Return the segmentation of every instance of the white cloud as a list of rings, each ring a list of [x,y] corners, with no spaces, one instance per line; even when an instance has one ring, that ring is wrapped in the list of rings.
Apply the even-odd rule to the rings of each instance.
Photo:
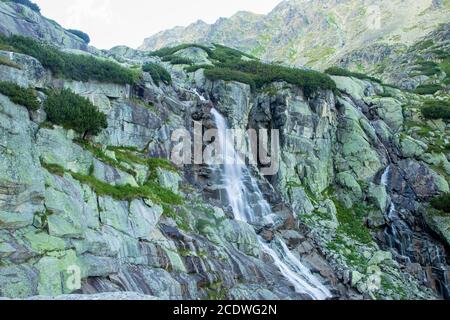
[[[185,26],[200,19],[212,23],[220,17],[228,17],[241,10],[251,11],[257,13],[267,13],[277,5],[282,0],[151,0],[40,0],[34,0],[41,8],[44,15],[57,21],[65,27],[79,29],[88,33],[92,40],[92,44],[100,48],[110,48],[116,45],[123,44],[133,47],[137,47],[142,43],[144,38],[162,30],[176,26]]]

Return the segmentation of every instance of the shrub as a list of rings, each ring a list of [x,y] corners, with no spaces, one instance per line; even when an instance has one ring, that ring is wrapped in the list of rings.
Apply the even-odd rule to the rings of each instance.
[[[0,93],[9,97],[12,102],[24,106],[30,110],[39,110],[40,104],[36,97],[36,94],[34,90],[30,88],[23,88],[13,83],[1,81],[0,84]]]
[[[87,135],[96,135],[103,129],[107,128],[107,119],[105,114],[98,111],[94,105],[87,99],[78,95],[67,89],[57,90],[52,91],[45,102],[45,109],[49,121],[55,124],[60,125],[73,130],[82,135],[83,139],[85,139]]]
[[[38,12],[40,12],[40,7],[36,4],[28,0],[9,0],[7,1],[12,2],[20,4],[26,6],[32,10]]]
[[[233,60],[232,62],[220,63],[216,68],[205,70],[205,76],[211,79],[233,80],[249,84],[253,87],[260,88],[267,84],[277,81],[284,81],[298,86],[302,88],[306,96],[311,97],[313,93],[320,89],[325,90],[336,90],[336,84],[329,76],[316,71],[296,69],[274,64],[267,64],[256,61]]]
[[[425,102],[423,107],[421,110],[423,116],[427,119],[437,119],[450,120],[450,100],[444,101],[433,100]]]
[[[422,95],[430,95],[434,94],[438,91],[442,89],[441,85],[437,84],[425,84],[418,86],[414,91],[414,93]]]
[[[421,61],[417,64],[420,65],[413,68],[414,71],[418,71],[421,75],[432,76],[436,74],[439,74],[441,71],[438,64],[432,61]]]
[[[219,68],[215,67],[215,68],[205,70],[205,76],[210,79],[214,80],[235,81],[248,84],[253,88],[256,88],[255,82],[252,75],[239,71],[226,68]]]
[[[87,44],[89,44],[91,40],[90,39],[89,35],[85,33],[82,31],[74,29],[67,29],[66,31],[75,35],[80,38]]]
[[[191,65],[195,63],[191,60],[191,59],[179,56],[173,55],[169,56],[167,56],[162,58],[162,61],[169,62],[173,65]]]
[[[188,48],[193,47],[199,48],[207,52],[209,56],[211,53],[212,55],[212,50],[206,46],[201,45],[197,44],[183,44],[173,47],[167,47],[154,51],[149,54],[150,56],[154,56],[163,57],[172,55],[177,52]]]
[[[222,45],[216,44],[214,44],[215,48],[214,50],[209,53],[208,54],[210,58],[218,61],[226,63],[227,62],[231,62],[235,60],[241,60],[243,56],[244,57],[257,60],[258,59],[248,54],[242,52],[236,49],[230,48]]]
[[[138,74],[129,69],[125,68],[114,62],[100,59],[90,56],[73,54],[60,52],[56,47],[41,43],[31,38],[15,35],[10,37],[0,36],[0,45],[6,45],[14,48],[14,50],[33,57],[40,61],[42,65],[52,71],[55,76],[64,77],[79,81],[85,81],[94,80],[102,82],[110,82],[120,84],[132,84],[137,80]]]
[[[367,80],[379,83],[382,83],[382,81],[376,78],[361,73],[353,72],[347,70],[339,67],[331,67],[326,70],[325,69],[325,73],[332,75],[338,76],[351,77],[357,78],[363,80]]]
[[[431,200],[431,204],[435,209],[448,213],[450,213],[450,193],[445,193],[447,194],[442,195]]]
[[[188,73],[196,72],[197,70],[202,69],[211,69],[214,67],[211,65],[205,64],[201,64],[199,65],[192,65],[187,67],[186,66],[184,70]]]
[[[172,79],[170,73],[163,67],[155,63],[146,63],[143,67],[143,71],[146,72],[150,73],[151,76],[154,82],[159,86],[160,81],[164,82],[164,83],[169,85],[172,83]]]

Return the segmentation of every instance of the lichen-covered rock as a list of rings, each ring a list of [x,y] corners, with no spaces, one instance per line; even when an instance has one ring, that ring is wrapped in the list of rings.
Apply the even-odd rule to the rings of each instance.
[[[24,298],[32,296],[38,294],[38,273],[36,269],[28,265],[18,265],[14,266],[8,266],[0,268],[0,296],[4,297],[13,298]]]
[[[379,98],[375,98],[371,97],[365,99],[365,102],[377,108],[377,111],[382,120],[395,132],[399,131],[403,125],[404,121],[403,110],[401,102],[393,98],[387,97]]]
[[[170,190],[175,193],[178,193],[179,187],[179,185],[182,180],[179,174],[175,172],[167,170],[161,168],[157,168],[156,171],[158,181],[161,186],[166,189]]]
[[[426,151],[428,147],[426,144],[420,141],[414,139],[408,136],[400,136],[399,141],[400,139],[399,145],[400,143],[400,149],[402,153],[405,158],[420,158]]]
[[[7,98],[0,94],[0,210],[0,227],[5,228],[19,228],[32,224],[34,213],[44,211],[43,201],[44,197],[44,179],[42,170],[40,169],[39,154],[34,139],[37,128],[37,126],[29,120],[28,111],[23,107],[14,104]]]
[[[89,170],[93,162],[93,157],[91,153],[85,150],[80,146],[72,142],[75,137],[74,131],[70,130],[68,131],[64,129],[60,128],[53,130],[41,128],[38,132],[36,141],[40,159],[46,164],[55,164],[73,172],[85,175],[89,175]]]
[[[42,257],[36,265],[36,268],[39,272],[39,280],[38,291],[39,295],[50,296],[56,296],[65,293],[70,293],[80,288],[71,287],[69,278],[72,274],[71,269],[75,267],[81,268],[81,264],[79,259],[73,250],[68,250],[55,253],[53,255]]]
[[[134,236],[137,238],[147,238],[150,236],[150,232],[156,227],[163,212],[163,208],[157,205],[150,206],[142,200],[134,200],[130,205],[130,214],[129,218],[131,221],[134,232]]]
[[[6,58],[19,66],[18,68],[0,64],[0,78],[1,80],[15,83],[22,87],[28,87],[45,88],[51,78],[50,72],[46,70],[38,60],[32,57],[18,53],[5,51],[0,51],[0,56]]]
[[[221,232],[223,235],[224,239],[235,246],[240,250],[251,256],[259,257],[261,253],[261,249],[256,236],[255,232],[251,226],[244,222],[230,220],[226,220],[222,225]]]

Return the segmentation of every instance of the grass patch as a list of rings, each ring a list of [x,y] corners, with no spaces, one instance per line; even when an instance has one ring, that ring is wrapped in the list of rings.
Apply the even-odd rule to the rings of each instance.
[[[132,84],[136,82],[140,76],[138,72],[125,68],[114,62],[93,57],[94,56],[80,55],[61,52],[58,48],[38,41],[31,38],[15,35],[8,37],[0,35],[0,45],[12,47],[16,51],[33,57],[40,61],[44,67],[52,71],[55,76],[85,82],[91,80],[121,84]]]
[[[348,244],[341,235],[338,234],[333,240],[327,243],[327,248],[343,256],[347,264],[354,269],[358,270],[361,272],[365,273],[367,269],[368,265],[368,259],[358,252],[358,249],[353,245]]]
[[[207,295],[206,300],[215,301],[221,301],[226,300],[228,295],[228,291],[224,286],[222,281],[215,281],[217,282],[210,283],[206,290]]]
[[[364,219],[366,215],[367,210],[361,206],[355,206],[350,209],[346,208],[340,201],[334,200],[335,205],[337,210],[337,218],[340,225],[337,232],[342,232],[358,242],[365,244],[369,244],[373,241],[372,237],[368,229],[364,224]]]
[[[41,160],[41,166],[46,169],[46,170],[52,174],[63,177],[65,173],[65,169],[61,166],[56,164],[48,164]]]
[[[133,171],[133,170],[126,167],[116,160],[107,155],[101,148],[94,144],[92,144],[84,140],[80,139],[75,139],[74,142],[78,144],[86,150],[92,153],[94,157],[109,165],[118,169],[131,175],[136,176],[136,172]]]
[[[0,93],[8,97],[13,103],[24,106],[29,110],[35,111],[39,109],[40,105],[39,101],[37,99],[36,93],[34,89],[30,88],[23,88],[14,83],[8,82],[0,81]]]
[[[22,69],[22,67],[18,64],[13,61],[12,62],[9,58],[2,56],[0,56],[0,65],[3,65],[18,69]]]
[[[129,100],[134,104],[140,106],[149,110],[153,112],[157,112],[157,111],[156,107],[152,104],[151,103],[147,103],[141,99],[133,97]]]

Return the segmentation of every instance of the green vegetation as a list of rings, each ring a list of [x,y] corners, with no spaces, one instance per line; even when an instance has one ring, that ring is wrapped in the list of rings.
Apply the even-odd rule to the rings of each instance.
[[[155,63],[146,63],[143,67],[143,71],[146,72],[150,73],[151,76],[156,85],[160,86],[159,85],[161,81],[166,84],[168,85],[172,84],[172,79],[170,73],[163,67]]]
[[[182,198],[169,190],[163,188],[155,183],[146,183],[145,185],[136,187],[128,185],[111,185],[100,180],[99,180],[91,175],[83,175],[78,173],[70,172],[74,179],[78,180],[80,183],[88,185],[92,188],[97,195],[102,196],[109,196],[120,201],[131,201],[138,198],[147,198],[158,204],[167,205],[182,205]]]
[[[239,71],[226,68],[212,68],[205,70],[205,76],[211,80],[237,81],[243,83],[250,85],[254,89],[256,88],[256,84],[252,75]]]
[[[75,130],[77,133],[81,134],[84,140],[89,135],[97,135],[103,129],[107,128],[107,119],[105,114],[97,110],[97,109],[89,100],[74,93],[68,89],[61,90],[55,90],[50,93],[45,103],[45,109],[49,121],[55,124],[64,126],[64,127]]]
[[[178,206],[183,204],[183,199],[178,195],[167,189],[162,188],[159,184],[149,181],[142,186],[118,185],[111,185],[94,177],[92,170],[89,175],[85,175],[67,170],[60,166],[55,164],[47,164],[41,161],[42,166],[47,169],[50,173],[62,176],[66,173],[70,174],[75,179],[81,183],[90,186],[98,196],[109,196],[119,201],[131,201],[140,198],[148,198],[153,202],[162,206],[166,215],[172,212],[172,206]]]
[[[151,172],[154,173],[155,173],[157,168],[160,168],[169,171],[173,172],[177,172],[177,170],[170,161],[160,158],[149,158],[148,160],[147,158],[147,163]]]
[[[216,80],[235,81],[248,84],[254,89],[258,89],[273,82],[280,81],[284,81],[301,87],[304,91],[306,96],[310,97],[315,92],[320,89],[327,90],[335,90],[336,86],[332,79],[326,75],[316,71],[291,68],[275,64],[266,64],[259,61],[254,57],[238,50],[217,44],[214,44],[214,49],[209,48],[201,45],[189,44],[185,44],[171,48],[164,48],[151,53],[151,55],[160,57],[165,61],[172,61],[174,53],[190,47],[197,47],[202,49],[207,53],[210,60],[214,62],[214,66],[208,65],[192,65],[186,68],[186,72],[194,72],[201,68],[205,68],[205,76],[212,80]]]
[[[135,105],[140,106],[153,112],[158,112],[157,108],[151,103],[149,102],[147,102],[139,98],[133,97],[131,99],[130,97],[130,102],[131,102]]]
[[[444,194],[431,200],[431,205],[436,209],[442,211],[446,213],[450,213],[450,193],[445,193],[447,194]]]
[[[8,2],[12,2],[20,4],[26,6],[32,10],[38,12],[40,12],[40,7],[36,4],[35,3],[30,1],[31,0],[3,0],[1,1]]]
[[[253,56],[232,48],[217,44],[214,44],[215,48],[214,50],[210,50],[206,51],[210,59],[225,63],[230,62],[237,60],[242,60],[242,57],[245,57],[249,59],[258,60],[257,58]]]
[[[0,56],[0,65],[4,65],[18,69],[21,69],[21,66],[18,64],[12,61],[6,57],[2,56]]]
[[[377,79],[378,78],[371,77],[365,74],[353,72],[347,70],[342,68],[336,67],[332,67],[325,70],[325,73],[332,75],[338,76],[351,77],[357,78],[363,80],[367,80],[379,83],[382,84],[381,80]]]
[[[421,110],[423,116],[427,119],[437,119],[450,120],[450,100],[444,101],[434,100],[430,100],[425,102],[423,107]]]
[[[19,86],[14,83],[1,81],[0,84],[0,93],[9,97],[12,102],[21,105],[25,107],[29,110],[39,110],[40,104],[36,97],[36,94],[34,90],[30,88],[23,88]]]
[[[222,301],[226,299],[227,299],[228,293],[228,291],[224,286],[222,281],[215,281],[217,282],[210,283],[206,290],[207,295],[206,299],[212,301],[217,301],[215,300]]]
[[[364,219],[367,213],[367,209],[359,206],[355,206],[350,209],[346,208],[340,201],[336,200],[334,201],[337,211],[337,218],[340,225],[337,232],[341,232],[347,235],[357,241],[364,244],[368,244],[372,242],[372,237],[368,229],[364,224]]]
[[[306,96],[310,97],[319,89],[336,91],[336,85],[330,77],[322,73],[310,70],[304,70],[286,67],[279,65],[262,63],[258,61],[252,61],[234,60],[231,61],[219,63],[216,68],[205,70],[205,76],[214,80],[220,79],[225,80],[231,80],[246,83],[257,89],[261,88],[265,85],[278,81],[284,81],[298,86],[302,88]]]
[[[130,169],[125,166],[119,161],[107,155],[103,149],[100,146],[81,139],[75,139],[74,142],[78,144],[84,148],[86,150],[90,151],[93,155],[96,158],[107,164],[131,175],[136,176],[136,172],[131,169]]]
[[[433,76],[433,75],[441,73],[441,69],[440,69],[438,64],[432,61],[419,61],[417,66],[413,68],[413,71],[417,71],[420,75]]]
[[[188,73],[196,72],[197,70],[202,69],[210,69],[214,67],[213,65],[203,64],[199,64],[201,65],[192,65],[187,67],[186,66],[184,70]]]
[[[52,174],[57,175],[62,177],[65,173],[65,169],[62,167],[56,164],[48,164],[41,160],[41,163],[42,167]]]
[[[162,61],[166,62],[170,62],[173,65],[193,65],[194,63],[191,59],[179,56],[174,55],[170,55],[162,58]]]
[[[425,84],[418,86],[413,92],[420,95],[432,95],[436,93],[438,91],[442,89],[442,86],[438,84]]]
[[[92,56],[66,53],[60,51],[55,47],[40,42],[31,38],[15,35],[10,37],[0,36],[0,46],[12,47],[16,51],[33,57],[40,61],[44,67],[50,69],[55,76],[72,79],[78,81],[85,81],[94,80],[102,82],[108,82],[120,84],[132,84],[139,78],[140,74],[135,71],[125,68],[114,62],[100,59]]]
[[[427,40],[423,40],[418,42],[412,47],[411,47],[410,51],[419,50],[425,50],[433,46],[434,44],[433,40],[429,39]]]
[[[177,52],[188,48],[193,47],[199,48],[205,51],[209,54],[213,51],[212,50],[206,46],[195,44],[184,44],[173,47],[167,47],[154,51],[149,54],[150,56],[154,56],[163,57],[172,55]]]
[[[327,248],[342,255],[345,259],[347,264],[351,267],[361,272],[366,272],[368,265],[368,259],[364,257],[354,245],[348,244],[346,240],[342,236],[338,234],[333,240],[327,243]]]
[[[91,40],[89,36],[89,35],[82,31],[74,29],[67,29],[66,31],[75,35],[81,39],[87,44],[89,44]]]

